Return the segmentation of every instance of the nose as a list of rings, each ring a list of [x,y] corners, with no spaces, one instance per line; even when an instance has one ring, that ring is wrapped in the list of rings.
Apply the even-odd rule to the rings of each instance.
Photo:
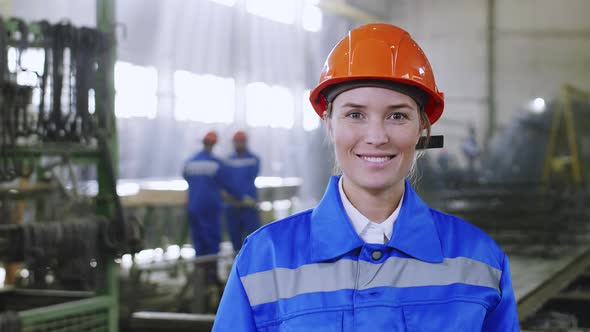
[[[389,138],[385,127],[383,121],[375,120],[369,122],[366,135],[365,136],[365,143],[372,145],[379,146],[388,142]]]

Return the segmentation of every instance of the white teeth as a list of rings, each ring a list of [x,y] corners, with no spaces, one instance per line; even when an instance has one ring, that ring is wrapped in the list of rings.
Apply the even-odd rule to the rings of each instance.
[[[388,157],[373,157],[363,156],[362,159],[363,159],[370,162],[375,163],[381,163],[389,160],[390,159],[392,158]]]

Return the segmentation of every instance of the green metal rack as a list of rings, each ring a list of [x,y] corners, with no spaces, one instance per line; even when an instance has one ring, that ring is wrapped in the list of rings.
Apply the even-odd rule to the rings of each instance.
[[[114,110],[114,64],[116,56],[115,39],[115,21],[114,0],[97,0],[96,8],[97,16],[97,28],[112,42],[107,52],[99,58],[97,78],[98,82],[95,97],[95,115],[100,137],[98,146],[92,147],[68,143],[43,143],[33,146],[20,146],[2,152],[6,155],[11,154],[22,157],[33,158],[49,155],[65,155],[81,163],[96,163],[98,190],[96,200],[96,213],[111,219],[120,219],[120,203],[117,198],[116,186],[117,144]],[[94,331],[117,332],[119,323],[119,293],[118,266],[115,262],[116,252],[102,253],[98,261],[97,273],[100,279],[99,285],[91,296],[62,300],[58,303],[36,307],[31,307],[17,311],[21,330],[25,332],[71,332]],[[30,34],[39,34],[41,29],[38,24],[32,23],[27,27]],[[4,29],[10,31],[18,28],[15,21],[6,20]],[[124,237],[126,228],[123,220],[114,220],[120,222],[119,237]],[[35,48],[34,42],[30,46]]]

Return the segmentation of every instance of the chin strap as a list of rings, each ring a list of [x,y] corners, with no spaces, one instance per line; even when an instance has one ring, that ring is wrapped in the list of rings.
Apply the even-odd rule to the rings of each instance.
[[[432,135],[428,140],[427,145],[426,143],[427,137],[424,136],[420,137],[420,138],[416,146],[416,149],[425,149],[442,148],[444,144],[444,136],[442,135]]]

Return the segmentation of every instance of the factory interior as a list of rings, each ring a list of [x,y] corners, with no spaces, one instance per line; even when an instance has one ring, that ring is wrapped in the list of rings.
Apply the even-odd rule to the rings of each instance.
[[[508,256],[521,331],[590,331],[590,25],[588,0],[135,0],[0,0],[0,332],[103,331],[107,332],[210,331],[237,252],[228,227],[230,215],[221,212],[221,240],[217,252],[202,254],[195,250],[187,204],[188,183],[182,173],[186,162],[202,149],[206,136],[217,134],[213,154],[223,160],[232,154],[238,133],[247,137],[247,149],[259,158],[255,200],[248,206],[258,212],[261,226],[315,207],[321,200],[331,175],[336,174],[334,150],[324,124],[310,104],[309,96],[334,45],[353,28],[373,22],[391,23],[408,31],[429,58],[439,91],[444,92],[444,114],[432,127],[432,136],[444,136],[444,147],[426,149],[416,163],[413,188],[430,207],[469,221],[492,237]],[[224,206],[233,206],[231,195],[224,192]]]

